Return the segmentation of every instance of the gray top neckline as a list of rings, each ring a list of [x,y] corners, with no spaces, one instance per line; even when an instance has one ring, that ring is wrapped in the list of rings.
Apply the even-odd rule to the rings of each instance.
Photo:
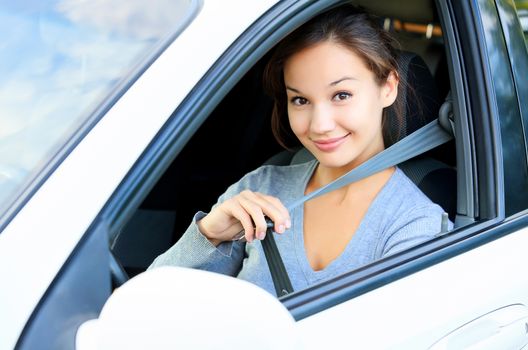
[[[295,232],[301,233],[293,237],[296,255],[299,263],[302,267],[302,269],[309,284],[325,279],[329,276],[333,276],[350,257],[354,252],[354,247],[358,245],[356,242],[361,235],[365,234],[365,229],[371,218],[371,213],[376,210],[377,203],[384,198],[386,193],[391,189],[395,177],[399,176],[400,169],[396,166],[396,170],[390,177],[377,194],[367,210],[351,239],[350,239],[342,252],[326,266],[320,270],[314,270],[310,264],[306,252],[304,238],[304,204],[294,209],[292,224],[298,226],[291,229]],[[308,168],[302,180],[302,185],[298,187],[298,198],[304,197],[308,183],[314,172],[318,164],[317,159],[309,162]]]

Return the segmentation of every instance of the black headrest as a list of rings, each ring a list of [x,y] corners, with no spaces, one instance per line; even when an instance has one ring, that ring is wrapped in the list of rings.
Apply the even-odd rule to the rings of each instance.
[[[401,119],[396,118],[393,110],[389,109],[388,119],[391,135],[390,139],[385,141],[387,147],[413,132],[438,117],[438,112],[442,102],[439,96],[435,81],[426,64],[422,58],[415,53],[404,51],[400,51],[397,59],[401,76],[407,81],[407,85],[400,88],[399,93],[405,102],[405,108]]]

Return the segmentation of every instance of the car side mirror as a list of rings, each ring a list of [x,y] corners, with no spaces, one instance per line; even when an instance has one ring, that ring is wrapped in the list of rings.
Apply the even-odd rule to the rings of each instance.
[[[240,349],[301,349],[295,321],[289,312],[277,298],[254,284],[235,278],[215,273],[180,267],[159,267],[136,276],[115,290],[103,307],[98,318],[84,323],[78,330],[76,340],[76,350],[109,349],[215,349],[219,348]]]

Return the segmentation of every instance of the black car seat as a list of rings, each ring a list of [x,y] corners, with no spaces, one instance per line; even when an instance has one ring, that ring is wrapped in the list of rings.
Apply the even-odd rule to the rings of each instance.
[[[439,110],[442,102],[438,94],[434,79],[422,58],[411,52],[401,51],[398,60],[400,68],[400,74],[406,78],[409,86],[400,90],[406,102],[406,107],[404,111],[404,118],[400,121],[396,118],[389,118],[392,138],[387,146],[408,135],[438,117]],[[456,214],[456,169],[445,162],[433,157],[434,152],[430,152],[400,164],[399,166],[412,181],[434,202],[438,204],[448,213],[450,220],[454,222]],[[312,160],[312,154],[304,148],[292,151],[283,151],[270,158],[266,163],[278,165],[297,164]],[[452,158],[456,155],[452,154],[443,154],[442,160]]]

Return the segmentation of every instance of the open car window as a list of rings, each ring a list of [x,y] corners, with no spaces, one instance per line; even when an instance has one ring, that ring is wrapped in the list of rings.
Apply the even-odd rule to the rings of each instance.
[[[191,110],[183,108],[187,113],[204,120],[200,127],[194,130],[189,141],[184,144],[173,160],[157,170],[157,180],[144,196],[127,221],[119,220],[110,233],[111,249],[130,277],[144,271],[156,257],[177,242],[197,211],[207,211],[227,188],[248,172],[260,166],[284,151],[273,138],[269,125],[272,102],[262,91],[262,70],[276,41],[259,45],[247,70],[223,69],[231,72],[230,84],[225,84],[216,92],[211,92],[214,86],[204,87],[202,93],[189,96],[186,102],[194,104]],[[379,2],[365,9],[379,16],[380,25],[393,34],[402,46],[397,48],[414,56],[421,73],[412,73],[417,93],[435,94],[434,104],[427,100],[425,109],[434,118],[444,112],[458,129],[455,140],[413,160],[421,165],[411,164],[410,169],[418,180],[417,186],[428,192],[434,202],[443,202],[443,207],[456,227],[449,235],[453,235],[480,220],[475,203],[477,195],[473,188],[474,162],[466,112],[458,105],[464,97],[464,87],[454,81],[457,76],[447,50],[446,33],[437,8],[429,1],[418,15],[406,14],[383,5]],[[425,242],[381,261],[376,261],[344,274],[341,278],[352,281],[375,275],[384,269],[397,267],[404,261],[411,261],[418,256],[438,248],[443,237],[437,237],[435,246]],[[218,70],[222,65],[249,64],[233,52],[228,52],[218,62]],[[294,16],[290,25],[281,29],[285,33],[304,21]],[[284,300],[287,305],[295,305],[294,295]],[[465,191],[456,187],[460,184],[467,185],[472,189]],[[298,291],[313,295],[319,292],[316,287],[310,291]],[[211,96],[217,96],[219,103],[210,105]],[[423,84],[421,74],[428,74],[427,85]],[[179,143],[175,135],[168,136],[175,143]],[[320,5],[313,13],[321,11],[326,5]],[[223,74],[213,68],[209,74]],[[246,44],[243,36],[238,47]],[[424,166],[433,171],[423,173]]]

